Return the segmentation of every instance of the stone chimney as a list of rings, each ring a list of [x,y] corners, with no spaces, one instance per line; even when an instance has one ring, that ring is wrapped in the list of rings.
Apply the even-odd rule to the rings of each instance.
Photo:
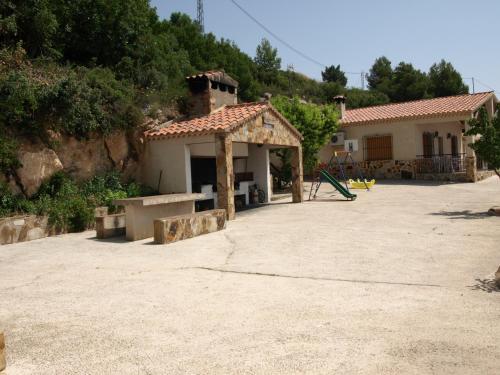
[[[238,82],[223,71],[209,71],[192,76],[186,78],[189,86],[190,96],[188,106],[188,111],[190,116],[196,116],[207,115],[219,108],[223,106],[237,104],[237,92]]]
[[[333,98],[333,99],[340,114],[340,119],[344,119],[345,115],[346,108],[345,104],[346,100],[346,97],[342,95],[338,95]]]

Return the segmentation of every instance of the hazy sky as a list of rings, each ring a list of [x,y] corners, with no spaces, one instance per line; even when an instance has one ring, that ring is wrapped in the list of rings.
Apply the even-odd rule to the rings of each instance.
[[[494,0],[332,0],[235,0],[244,8],[272,31],[299,50],[323,64],[340,64],[344,71],[356,73],[369,70],[375,58],[385,55],[393,62],[393,66],[402,60],[413,63],[416,67],[425,71],[435,62],[443,58],[451,62],[464,77],[476,77],[476,91],[500,90],[500,0]],[[303,58],[272,37],[250,19],[229,0],[204,0],[205,28],[207,32],[235,41],[242,50],[253,56],[257,45],[264,36],[279,50],[283,68],[292,63],[295,70],[317,79],[321,77],[321,67]],[[161,18],[168,18],[172,12],[183,12],[196,18],[196,0],[151,0],[151,4],[157,8]],[[360,86],[360,75],[349,74],[349,85]],[[470,78],[466,82],[472,88]]]

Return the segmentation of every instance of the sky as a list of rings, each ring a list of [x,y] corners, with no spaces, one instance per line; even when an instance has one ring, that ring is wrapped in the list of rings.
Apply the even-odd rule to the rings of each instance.
[[[361,87],[360,72],[368,72],[376,58],[384,55],[390,59],[395,67],[400,61],[410,62],[417,68],[427,72],[432,64],[443,59],[450,61],[462,75],[472,91],[471,76],[475,78],[475,92],[496,90],[499,97],[500,89],[500,24],[498,20],[500,13],[500,0],[342,0],[234,0],[265,26],[296,49],[324,65],[340,65],[343,71],[355,73],[348,75],[350,86]],[[278,49],[284,70],[290,63],[295,70],[320,80],[322,67],[304,58],[284,45],[256,24],[229,0],[204,0],[205,31],[214,33],[218,37],[232,40],[245,52],[254,57],[256,47],[265,37]],[[196,19],[196,0],[150,0],[161,18],[168,18],[172,12],[183,12]]]

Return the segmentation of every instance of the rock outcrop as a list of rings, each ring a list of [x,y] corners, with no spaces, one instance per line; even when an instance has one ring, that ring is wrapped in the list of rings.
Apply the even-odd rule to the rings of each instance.
[[[61,161],[65,171],[77,180],[86,180],[96,175],[105,173],[113,168],[113,164],[108,156],[108,152],[103,138],[95,136],[85,140],[79,140],[74,137],[62,137],[61,143],[55,148],[55,150]]]
[[[22,166],[17,169],[16,173],[25,195],[29,197],[36,193],[43,182],[51,177],[55,173],[63,169],[63,165],[55,152],[47,147],[29,145],[27,146],[22,146],[18,153],[18,158]]]
[[[127,138],[125,132],[117,132],[105,138],[105,144],[107,148],[109,156],[115,166],[121,170],[124,166],[126,161],[129,156],[129,152],[130,152]]]
[[[85,139],[80,139],[53,131],[47,131],[48,140],[47,144],[39,143],[35,144],[29,141],[20,141],[21,146],[18,152],[18,158],[23,166],[16,170],[14,176],[8,176],[0,173],[0,183],[6,184],[13,194],[23,194],[28,197],[36,193],[43,182],[47,180],[55,173],[59,171],[64,171],[77,180],[83,181],[112,170],[117,170],[121,172],[126,180],[140,180],[140,165],[145,149],[145,131],[158,124],[158,120],[147,118],[141,126],[127,131],[123,130],[117,131],[107,136],[94,134]]]

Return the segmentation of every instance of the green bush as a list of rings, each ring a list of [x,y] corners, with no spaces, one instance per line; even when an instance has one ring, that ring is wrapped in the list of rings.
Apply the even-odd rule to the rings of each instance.
[[[22,166],[19,161],[17,157],[17,153],[18,143],[14,140],[0,135],[0,173],[8,173]]]
[[[49,219],[49,225],[58,231],[78,232],[90,228],[94,222],[94,208],[101,206],[108,206],[111,214],[118,208],[111,204],[113,200],[136,196],[157,194],[154,190],[133,182],[126,184],[122,182],[120,174],[116,172],[112,172],[105,175],[97,176],[83,183],[79,184],[63,172],[58,172],[42,185],[36,195],[30,199],[13,195],[5,184],[0,184],[0,217],[23,213],[42,215],[47,215]]]

